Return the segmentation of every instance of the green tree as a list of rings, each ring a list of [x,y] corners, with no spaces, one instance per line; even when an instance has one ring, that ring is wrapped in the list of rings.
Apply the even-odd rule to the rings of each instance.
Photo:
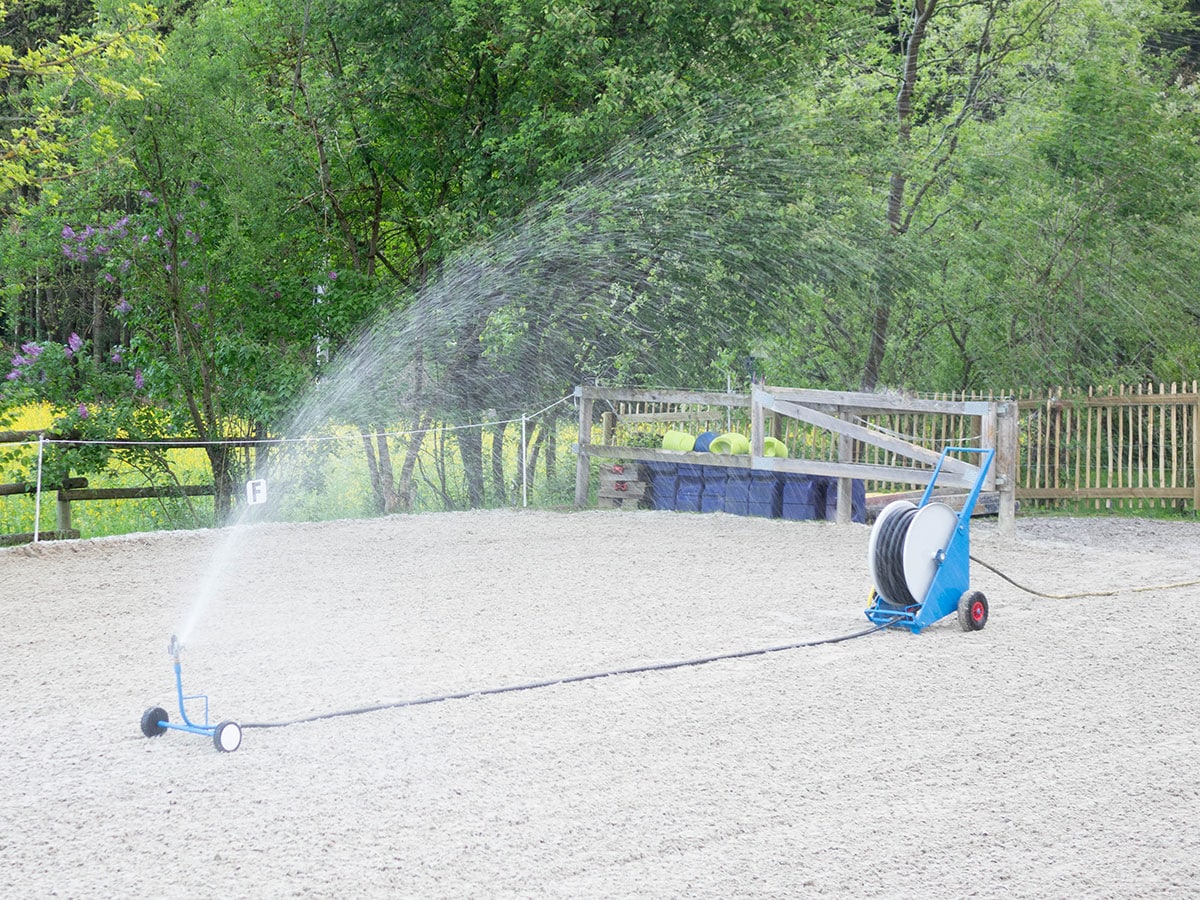
[[[482,239],[517,240],[530,216],[564,223],[557,237],[535,227],[543,258],[456,262],[478,272],[455,290],[474,291],[479,300],[474,310],[460,306],[452,334],[437,333],[438,343],[410,349],[419,408],[457,420],[477,420],[483,410],[500,406],[508,374],[530,370],[499,350],[519,343],[525,360],[546,357],[547,341],[572,344],[575,380],[587,374],[588,360],[630,371],[603,342],[640,315],[664,314],[645,327],[696,346],[678,329],[664,331],[667,306],[650,307],[643,292],[617,282],[632,272],[627,255],[639,253],[641,282],[664,279],[671,260],[613,236],[634,231],[594,197],[579,200],[614,147],[653,122],[661,135],[717,99],[793,73],[813,56],[818,21],[843,15],[838,5],[753,2],[538,3],[510,0],[350,3],[335,10],[330,21],[339,69],[329,72],[338,110],[355,104],[354,152],[339,161],[361,177],[323,177],[331,210],[346,209],[346,198],[373,196],[391,216],[380,241],[357,236],[342,252],[364,248],[383,262],[403,294],[437,306],[457,275],[443,268],[455,250]],[[472,506],[483,502],[482,450],[478,431],[458,435]],[[577,326],[568,338],[562,327],[581,306],[589,306],[597,327],[586,341]],[[332,122],[312,132],[319,161],[335,132]],[[556,288],[565,282],[564,265],[582,281],[569,298]],[[566,259],[550,243],[586,245],[579,259]],[[558,273],[539,296],[531,286],[536,272]],[[707,189],[720,188],[719,160],[711,161]],[[620,356],[628,363],[638,352],[626,339]],[[496,267],[506,274],[506,288],[499,288]],[[505,267],[517,267],[523,277],[514,279]],[[696,301],[691,319],[702,321]],[[656,358],[679,346],[674,340]],[[652,337],[640,349],[653,349]]]

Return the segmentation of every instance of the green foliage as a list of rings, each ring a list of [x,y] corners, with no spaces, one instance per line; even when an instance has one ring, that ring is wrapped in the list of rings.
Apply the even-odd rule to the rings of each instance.
[[[1195,377],[1200,314],[1189,287],[1196,282],[1197,111],[1195,79],[1165,39],[1192,27],[1179,0],[1032,0],[935,4],[912,59],[911,106],[897,106],[916,5],[752,0],[313,0],[202,0],[165,11],[109,0],[92,4],[8,3],[0,64],[11,131],[0,148],[0,333],[8,354],[31,342],[59,355],[43,381],[5,384],[5,406],[43,397],[57,405],[60,431],[221,437],[351,423],[479,421],[484,412],[563,394],[582,380],[720,388],[756,375],[778,382],[838,388],[864,383],[929,390]],[[226,501],[239,461],[214,451],[211,458]],[[69,360],[60,352],[74,333],[86,347]],[[100,455],[69,461],[99,467]]]
[[[0,407],[13,409],[33,403],[46,402],[51,405],[55,419],[49,431],[51,439],[63,439],[74,443],[51,443],[43,461],[43,484],[61,484],[73,473],[99,471],[108,464],[112,452],[107,445],[89,441],[107,441],[126,428],[126,423],[137,418],[136,410],[144,398],[138,398],[143,377],[123,361],[118,353],[98,364],[90,357],[90,343],[72,333],[66,344],[26,342],[11,359],[11,368],[0,391]],[[37,474],[27,470],[17,475],[21,480],[32,484]]]

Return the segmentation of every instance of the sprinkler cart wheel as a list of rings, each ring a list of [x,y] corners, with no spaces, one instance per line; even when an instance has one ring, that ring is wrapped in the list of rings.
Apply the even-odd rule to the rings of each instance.
[[[985,595],[978,591],[965,591],[959,599],[957,610],[957,618],[960,628],[965,632],[982,630],[985,626],[988,618],[988,604]]]
[[[213,743],[217,750],[223,752],[235,752],[240,745],[242,737],[242,729],[236,722],[227,720],[218,724],[213,733]]]
[[[147,737],[154,737],[162,734],[167,730],[166,726],[160,723],[168,721],[169,717],[166,711],[160,707],[153,707],[146,710],[143,714],[141,720],[141,731]]]

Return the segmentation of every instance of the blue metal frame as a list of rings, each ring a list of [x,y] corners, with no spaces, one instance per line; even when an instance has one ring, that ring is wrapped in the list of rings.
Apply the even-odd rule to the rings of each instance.
[[[936,480],[949,453],[975,453],[983,456],[977,479],[966,499],[957,519],[956,525],[946,548],[936,556],[937,569],[923,602],[910,606],[902,606],[891,602],[876,591],[874,604],[865,611],[869,620],[878,625],[904,627],[916,633],[947,615],[957,611],[959,599],[969,588],[969,522],[995,454],[994,448],[947,447],[943,450],[918,506],[923,507],[930,503]]]
[[[217,726],[209,724],[209,709],[208,696],[203,694],[185,695],[183,691],[181,671],[180,653],[183,648],[173,634],[168,648],[173,660],[179,711],[183,724],[163,720],[158,722],[159,727],[212,737],[215,733]],[[191,721],[187,714],[185,701],[201,699],[204,703],[204,724],[195,723]]]

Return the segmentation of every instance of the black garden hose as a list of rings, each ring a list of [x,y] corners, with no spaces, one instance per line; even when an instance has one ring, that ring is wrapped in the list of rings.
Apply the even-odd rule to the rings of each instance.
[[[648,664],[506,686],[472,690],[317,714],[278,722],[242,724],[242,729],[258,729],[277,728],[386,710],[412,707],[468,698],[526,691],[563,684],[569,684],[616,676],[670,670],[803,648],[839,643],[866,636],[885,629],[888,625],[878,625],[870,628],[839,636],[756,649],[732,652],[684,660]]]
[[[1160,590],[1174,589],[1200,585],[1200,579],[1171,583],[1119,589],[1114,589],[1066,594],[1053,594],[1039,591],[1021,584],[995,567],[970,554],[970,559],[1020,590],[1038,597],[1057,600],[1078,599],[1093,597],[1109,597],[1118,595],[1122,593],[1141,593]]]

